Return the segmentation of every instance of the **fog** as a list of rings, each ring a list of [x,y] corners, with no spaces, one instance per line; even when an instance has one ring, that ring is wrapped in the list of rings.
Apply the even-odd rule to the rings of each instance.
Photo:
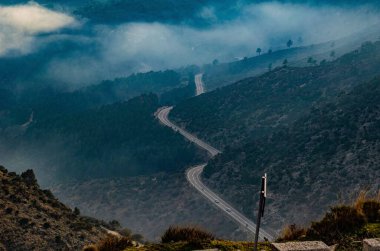
[[[37,41],[36,36],[42,33],[48,33],[57,31],[63,28],[76,26],[77,24],[76,20],[71,16],[44,8],[36,3],[32,2],[25,5],[19,5],[3,7],[0,7],[0,57],[11,53],[15,53],[19,55],[23,55],[28,53],[32,53],[39,45],[39,41]]]
[[[286,47],[286,41],[292,38],[295,47],[338,39],[362,30],[379,22],[379,14],[368,6],[354,8],[327,6],[313,6],[271,2],[266,3],[246,5],[239,16],[233,20],[219,20],[215,9],[211,6],[206,6],[200,10],[197,16],[210,21],[211,25],[207,27],[197,27],[185,24],[141,23],[128,23],[117,25],[96,25],[86,20],[42,7],[36,3],[0,8],[0,51],[1,55],[12,53],[23,55],[36,52],[37,48],[48,45],[53,33],[56,39],[77,41],[81,49],[67,51],[64,57],[56,57],[46,58],[47,65],[43,70],[43,76],[51,82],[64,82],[73,88],[98,82],[105,79],[129,75],[134,72],[175,68],[191,64],[204,64],[216,59],[220,61],[229,61],[246,56],[253,56],[258,46],[264,51],[282,49]],[[42,38],[36,35],[41,33],[49,33]],[[59,37],[57,33],[67,35]]]

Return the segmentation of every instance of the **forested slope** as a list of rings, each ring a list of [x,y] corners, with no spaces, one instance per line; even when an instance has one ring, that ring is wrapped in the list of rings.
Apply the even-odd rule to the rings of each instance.
[[[25,133],[16,138],[8,137],[10,149],[14,148],[15,152],[19,153],[26,152],[25,154],[48,160],[46,166],[52,165],[48,169],[60,180],[64,177],[68,178],[81,179],[116,176],[129,176],[176,170],[201,160],[204,155],[192,145],[166,127],[161,126],[155,118],[154,113],[159,107],[158,97],[152,94],[139,96],[131,100],[81,112],[44,119],[40,119],[34,122]]]
[[[378,192],[380,181],[380,171],[378,167],[380,162],[380,78],[377,78],[371,82],[359,85],[351,91],[341,94],[335,99],[315,104],[307,114],[301,117],[292,125],[260,139],[252,141],[237,148],[227,150],[209,163],[205,170],[206,182],[251,216],[257,200],[256,196],[252,196],[252,191],[258,191],[259,187],[260,177],[264,172],[268,173],[269,181],[269,196],[267,208],[266,224],[279,229],[283,223],[304,223],[312,218],[316,218],[330,205],[345,199],[352,199],[352,195],[361,189],[369,189],[374,192]]]
[[[221,148],[228,146],[238,146],[248,140],[266,135],[284,126],[288,126],[310,109],[313,103],[322,100],[326,100],[340,92],[348,90],[358,84],[369,80],[380,73],[380,42],[374,43],[365,43],[360,49],[345,55],[332,62],[310,67],[280,67],[259,77],[244,79],[234,84],[188,100],[177,105],[170,115],[174,121],[200,137]]]

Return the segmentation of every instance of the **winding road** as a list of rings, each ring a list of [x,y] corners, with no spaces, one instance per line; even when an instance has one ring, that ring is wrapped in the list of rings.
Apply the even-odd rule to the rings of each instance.
[[[245,229],[253,234],[255,234],[256,224],[240,213],[227,202],[222,199],[215,193],[203,184],[201,180],[201,175],[205,166],[208,164],[206,163],[189,168],[186,172],[186,177],[190,184],[197,190],[206,198],[218,208],[224,212],[230,217],[238,223]],[[168,119],[168,116],[173,107],[164,107],[159,109],[156,113],[157,117],[162,124],[171,128],[182,135],[187,139],[206,151],[213,157],[222,152],[221,151],[213,147],[190,133],[179,127],[173,123]],[[204,87],[202,79],[203,74],[198,74],[195,76],[196,92],[196,96],[201,95],[204,91]],[[261,229],[258,237],[262,240],[265,238],[269,240],[275,239],[274,237],[263,229]]]

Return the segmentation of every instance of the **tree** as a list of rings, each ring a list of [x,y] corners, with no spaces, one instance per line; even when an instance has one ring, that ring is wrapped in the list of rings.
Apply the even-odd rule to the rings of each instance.
[[[268,66],[268,70],[271,71],[272,69],[272,64],[271,62]]]
[[[268,54],[272,54],[273,50],[272,52],[272,49],[269,49],[268,52]]]
[[[212,63],[214,66],[219,64],[219,63],[218,59],[214,59]]]
[[[286,58],[283,62],[283,65],[286,66],[287,66],[288,62],[288,60]]]
[[[307,61],[307,63],[314,65],[316,65],[317,61],[318,60],[313,59],[313,57],[309,57]]]
[[[288,49],[289,48],[293,45],[293,41],[290,39],[289,39],[286,45],[287,45]]]
[[[74,213],[73,211],[74,215],[79,216],[80,215],[80,211],[76,206],[74,209]]]
[[[119,223],[117,220],[112,220],[108,223],[112,226],[112,228],[116,229],[120,229],[121,227],[120,221]]]
[[[330,56],[330,57],[334,58],[335,56],[335,51],[331,51]]]
[[[261,48],[257,48],[256,52],[259,56],[261,54],[262,50]]]

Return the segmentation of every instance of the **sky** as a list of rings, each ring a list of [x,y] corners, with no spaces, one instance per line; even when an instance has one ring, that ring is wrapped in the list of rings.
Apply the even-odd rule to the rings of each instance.
[[[362,30],[380,22],[377,10],[367,6],[358,7],[318,6],[272,2],[245,5],[236,18],[222,21],[214,6],[205,6],[196,13],[197,17],[209,21],[212,25],[205,27],[199,27],[183,23],[172,24],[157,22],[132,22],[117,24],[99,24],[74,15],[63,8],[50,9],[36,2],[30,2],[25,4],[0,6],[0,58],[19,57],[40,53],[42,65],[39,75],[53,83],[58,81],[74,88],[99,82],[104,79],[126,76],[134,72],[175,68],[188,65],[209,63],[216,59],[220,61],[229,61],[246,56],[255,55],[257,46],[266,50],[286,48],[286,41],[293,39],[296,46],[319,43],[341,38]],[[57,55],[51,54],[44,56],[44,49],[52,47],[67,50]],[[71,47],[64,47],[68,42],[77,46]],[[302,43],[296,42],[302,37]]]

